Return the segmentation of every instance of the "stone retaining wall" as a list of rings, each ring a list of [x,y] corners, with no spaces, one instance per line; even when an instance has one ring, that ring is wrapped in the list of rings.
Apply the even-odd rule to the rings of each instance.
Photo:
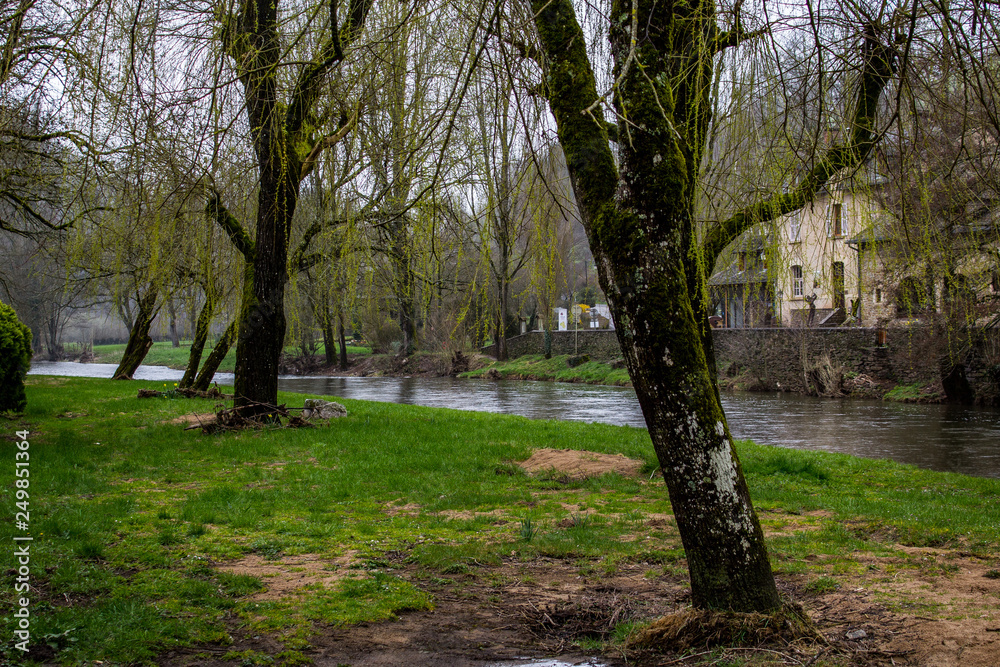
[[[760,386],[793,391],[806,391],[805,369],[828,358],[833,365],[842,367],[844,373],[865,374],[877,380],[906,384],[932,382],[939,378],[938,360],[954,341],[947,335],[936,334],[927,326],[887,329],[885,345],[878,345],[876,328],[810,328],[715,329],[713,333],[720,369],[735,363],[741,373],[748,373],[759,380]],[[982,332],[981,341],[966,358],[966,375],[980,402],[995,403],[999,398],[989,398],[989,392],[1000,393],[1000,329]],[[552,355],[573,354],[588,354],[596,360],[608,360],[621,357],[615,332],[611,330],[552,331]],[[544,332],[532,332],[507,340],[510,358],[529,354],[541,354],[544,349]],[[485,353],[492,354],[492,348],[483,348]]]
[[[552,331],[552,355],[589,354],[594,360],[608,360],[622,357],[615,330],[588,330],[582,329],[578,331]],[[509,358],[514,358],[526,355],[544,353],[544,332],[535,331],[509,338],[507,342]],[[496,356],[495,346],[482,347],[482,352],[491,356]]]

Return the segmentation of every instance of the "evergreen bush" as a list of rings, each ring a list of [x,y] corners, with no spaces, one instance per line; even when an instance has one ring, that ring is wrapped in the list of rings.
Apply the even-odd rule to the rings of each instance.
[[[11,307],[0,301],[0,412],[8,411],[19,412],[23,411],[26,405],[26,396],[24,386],[24,378],[29,368],[32,355],[30,329],[20,321]]]

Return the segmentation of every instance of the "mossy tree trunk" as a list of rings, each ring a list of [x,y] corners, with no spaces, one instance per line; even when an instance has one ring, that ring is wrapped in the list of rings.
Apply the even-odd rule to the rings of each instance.
[[[215,301],[212,295],[206,291],[206,300],[199,312],[193,336],[187,365],[183,376],[179,383],[179,387],[188,388],[192,386],[196,378],[215,309]]]
[[[113,379],[126,379],[130,380],[152,346],[153,342],[149,334],[150,327],[159,309],[157,302],[159,291],[157,287],[151,285],[137,300],[137,313],[130,329],[130,335],[121,361],[113,375]]]
[[[708,317],[707,277],[721,249],[750,227],[801,207],[834,174],[865,159],[873,141],[873,118],[878,98],[892,73],[892,56],[867,26],[854,130],[848,141],[829,150],[795,190],[762,201],[698,233],[695,218],[696,187],[709,125],[714,61],[720,50],[736,46],[749,35],[721,31],[712,2],[664,3],[653,0],[613,0],[610,39],[616,84],[613,104],[617,117],[628,119],[615,129],[604,120],[584,40],[571,0],[532,0],[549,100],[602,286],[614,317],[617,335],[661,466],[688,561],[694,606],[702,608],[769,612],[781,606],[760,527],[720,401]],[[609,132],[617,134],[617,161],[610,148]]]
[[[224,360],[235,341],[238,332],[239,320],[235,318],[227,327],[213,348],[191,386],[194,390],[207,391],[219,367]]]
[[[209,193],[208,214],[224,229],[251,268],[250,288],[245,289],[239,319],[234,389],[235,405],[251,411],[265,411],[277,402],[277,374],[285,333],[284,291],[287,280],[291,226],[302,180],[314,169],[320,153],[345,138],[355,121],[342,116],[339,129],[327,136],[316,137],[314,111],[328,74],[345,59],[344,48],[358,36],[374,0],[351,0],[345,17],[338,23],[337,1],[330,4],[329,24],[312,59],[304,62],[285,52],[279,32],[279,3],[268,0],[240,0],[234,14],[219,10],[223,46],[244,88],[244,100],[259,177],[255,233],[253,238],[225,207],[218,192]],[[295,82],[287,100],[280,99],[279,77],[294,69]],[[283,62],[284,57],[293,58],[293,62]]]
[[[390,251],[393,269],[393,290],[397,312],[397,319],[402,335],[398,355],[411,356],[416,350],[416,332],[417,322],[415,302],[415,292],[416,282],[412,264],[412,243],[409,237],[411,232],[410,225],[405,223],[405,216],[400,216],[401,220],[395,223],[390,223],[393,230]]]

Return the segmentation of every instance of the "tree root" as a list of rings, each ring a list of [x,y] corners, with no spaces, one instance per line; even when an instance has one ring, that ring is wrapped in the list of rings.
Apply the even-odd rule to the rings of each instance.
[[[690,609],[658,619],[631,639],[628,644],[628,649],[643,649],[659,651],[683,651],[688,649],[721,646],[748,645],[752,646],[779,641],[788,642],[803,639],[810,639],[824,644],[828,642],[798,604],[786,603],[779,610],[771,614],[710,611]]]
[[[226,431],[236,431],[250,429],[277,428],[299,428],[313,426],[299,415],[291,415],[290,411],[304,410],[301,408],[288,408],[284,404],[276,406],[264,403],[252,402],[247,405],[219,410],[216,414],[214,420],[190,428],[200,428],[207,433],[214,433]]]

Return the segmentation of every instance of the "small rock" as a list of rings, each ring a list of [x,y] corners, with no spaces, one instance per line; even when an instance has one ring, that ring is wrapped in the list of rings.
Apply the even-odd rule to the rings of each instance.
[[[850,640],[858,640],[867,637],[867,633],[862,629],[851,629],[846,634],[846,638]]]
[[[304,409],[302,413],[302,418],[307,420],[312,419],[329,419],[346,416],[347,412],[345,407],[339,403],[321,400],[322,399],[305,399],[304,404]]]

